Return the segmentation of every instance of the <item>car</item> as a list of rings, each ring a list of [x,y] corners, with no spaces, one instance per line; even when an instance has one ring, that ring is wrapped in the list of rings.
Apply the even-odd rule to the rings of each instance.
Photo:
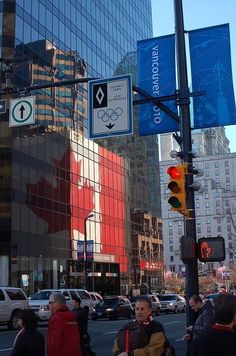
[[[110,320],[114,320],[120,317],[126,317],[130,319],[132,318],[133,313],[133,309],[131,304],[128,298],[123,296],[111,296],[107,297],[104,297],[103,300],[98,303],[93,310],[93,312],[91,316],[93,320],[97,320],[99,318],[109,318]]]
[[[211,294],[207,295],[204,299],[204,303],[205,302],[208,300],[213,304],[214,304],[217,298],[220,294],[218,293],[219,294],[215,293],[217,294]]]
[[[48,321],[51,316],[51,312],[49,306],[49,298],[52,293],[60,293],[64,294],[66,299],[66,304],[71,311],[74,307],[73,296],[81,297],[81,306],[88,310],[88,313],[91,314],[93,306],[92,300],[89,293],[85,290],[81,289],[45,289],[39,291],[32,295],[29,301],[29,305],[35,312],[38,317],[40,321]]]
[[[162,294],[164,295],[159,295],[159,298],[161,306],[161,311],[163,312],[167,312],[167,313],[171,312],[175,313],[180,312],[185,312],[186,308],[186,302],[184,298],[177,294]]]
[[[89,292],[92,302],[93,306],[93,309],[97,304],[97,303],[101,301],[103,298],[99,293],[95,292]]]
[[[148,294],[146,295],[139,295],[135,297],[130,297],[130,301],[132,305],[134,312],[135,310],[135,304],[137,300],[141,297],[145,297],[149,299],[151,303],[152,307],[152,313],[156,315],[158,315],[160,314],[161,306],[159,299],[156,295],[152,294]]]
[[[28,308],[29,305],[27,297],[25,293],[21,288],[9,287],[0,287],[0,324],[7,324],[8,329],[11,330],[17,330],[18,328],[18,319],[19,313],[21,309]]]

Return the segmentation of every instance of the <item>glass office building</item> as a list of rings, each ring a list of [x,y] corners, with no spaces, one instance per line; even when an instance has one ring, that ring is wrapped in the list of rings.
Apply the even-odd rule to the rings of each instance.
[[[131,270],[129,266],[130,232],[129,168],[125,159],[105,148],[99,147],[96,143],[86,140],[85,133],[87,126],[87,84],[79,83],[74,85],[53,87],[28,91],[20,90],[15,97],[35,95],[35,124],[9,128],[9,112],[1,114],[0,129],[0,280],[1,284],[11,284],[23,287],[30,293],[39,288],[48,287],[83,286],[84,266],[80,261],[86,258],[88,274],[88,288],[102,291],[102,285],[107,286],[103,293],[120,292],[120,287],[128,290]],[[23,88],[35,85],[46,85],[74,79],[111,77],[127,54],[136,50],[136,41],[152,36],[151,1],[119,0],[2,0],[0,4],[1,98],[9,101],[12,97],[8,89],[15,88]],[[91,251],[86,256],[84,249]]]

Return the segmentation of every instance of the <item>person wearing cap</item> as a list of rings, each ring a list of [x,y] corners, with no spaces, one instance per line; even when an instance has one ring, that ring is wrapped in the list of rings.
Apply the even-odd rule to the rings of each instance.
[[[60,293],[52,293],[49,298],[49,306],[52,312],[52,315],[49,321],[48,326],[47,344],[48,356],[81,356],[80,341],[80,334],[78,326],[76,320],[75,315],[67,308],[66,304],[66,300],[64,295]]]

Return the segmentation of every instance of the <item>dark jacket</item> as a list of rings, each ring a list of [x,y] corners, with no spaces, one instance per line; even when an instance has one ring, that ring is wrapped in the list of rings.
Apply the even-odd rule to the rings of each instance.
[[[73,309],[73,313],[75,314],[76,320],[79,327],[81,339],[82,337],[82,336],[87,334],[88,322],[88,314],[87,310],[81,307]]]
[[[40,332],[35,329],[26,329],[19,333],[16,339],[15,345],[10,355],[11,356],[45,356],[45,342],[44,337]]]
[[[212,330],[208,331],[204,334],[193,340],[190,346],[190,356],[236,356],[236,335],[231,328],[229,328],[222,326],[214,325]]]
[[[158,322],[154,320],[150,321],[152,322],[146,323],[148,324],[143,323],[143,328],[144,326],[148,339],[148,343],[145,347],[138,349],[135,350],[130,353],[133,356],[147,356],[145,355],[154,356],[160,356],[162,355],[164,351],[165,335],[163,326]],[[116,338],[115,341],[113,349],[113,355],[119,355],[119,350]]]
[[[207,301],[199,312],[199,313],[194,326],[193,329],[193,339],[194,339],[198,337],[207,331],[211,329],[214,322],[214,312],[213,307],[210,301]]]
[[[48,356],[81,356],[80,343],[80,335],[79,330],[74,314],[66,307],[56,311],[52,316],[49,321],[48,326],[48,335],[47,339],[48,345]]]

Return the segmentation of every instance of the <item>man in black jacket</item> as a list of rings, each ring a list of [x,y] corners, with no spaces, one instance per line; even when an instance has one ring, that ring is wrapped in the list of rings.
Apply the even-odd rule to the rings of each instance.
[[[229,294],[222,294],[216,299],[215,306],[215,323],[211,330],[196,338],[193,341],[190,346],[190,356],[235,356],[236,352],[236,335],[233,329],[236,324],[236,296]]]
[[[92,351],[90,345],[89,346],[90,341],[90,337],[87,330],[88,328],[88,310],[84,308],[81,307],[81,300],[78,296],[73,296],[74,307],[73,311],[76,317],[76,320],[79,327],[80,332],[80,336],[81,350],[82,356],[93,355],[96,353]]]
[[[204,305],[201,298],[199,295],[193,295],[189,300],[189,304],[192,310],[199,314],[198,315],[194,326],[191,326],[187,327],[187,330],[188,334],[184,336],[184,340],[189,340],[190,338],[194,339],[198,337],[207,331],[211,329],[214,321],[214,314],[213,307],[210,301],[207,301]]]

